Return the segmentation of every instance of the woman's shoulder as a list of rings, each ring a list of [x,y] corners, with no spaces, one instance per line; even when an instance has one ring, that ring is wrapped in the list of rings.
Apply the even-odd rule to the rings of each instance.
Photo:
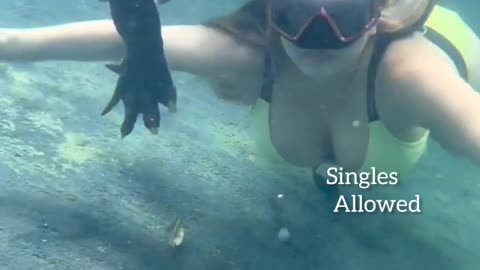
[[[440,65],[446,64],[451,67],[453,72],[455,72],[466,81],[470,83],[475,90],[480,91],[480,79],[478,79],[480,75],[480,39],[471,40],[469,44],[470,48],[467,56],[464,51],[458,51],[453,44],[447,44],[447,39],[441,40],[432,39],[424,32],[415,32],[408,36],[392,41],[384,52],[382,59],[379,65],[379,72],[389,72],[393,78],[400,77],[394,75],[406,72],[412,73],[414,70],[425,69],[435,70]]]
[[[438,5],[434,0],[424,0],[416,1],[416,6],[408,3],[415,0],[391,0],[392,4],[382,16],[384,17],[380,25],[379,33],[389,36],[393,36],[394,41],[389,44],[385,57],[385,61],[394,63],[403,62],[407,65],[412,65],[414,61],[410,58],[426,57],[441,58],[449,62],[453,61],[457,70],[464,79],[468,81],[474,80],[479,71],[480,63],[480,41],[478,37],[475,33],[461,17],[458,13],[445,7]]]
[[[208,27],[212,27],[226,32],[234,36],[238,39],[256,46],[265,46],[267,42],[266,35],[267,28],[266,7],[266,0],[250,0],[243,5],[238,9],[231,13],[220,17],[213,18],[202,23]]]
[[[422,85],[435,80],[435,76],[443,76],[439,74],[434,75],[436,70],[440,73],[447,72],[455,72],[454,64],[444,52],[433,44],[421,33],[414,33],[399,39],[391,41],[378,65],[378,71],[375,80],[375,103],[377,111],[382,122],[392,130],[409,131],[416,130],[409,119],[410,118],[405,116],[405,102],[398,101],[403,100],[423,97],[423,92]],[[398,117],[398,115],[403,115],[402,117]]]
[[[410,35],[406,36],[402,38],[391,41],[388,47],[385,52],[383,61],[391,65],[414,63],[416,59],[423,62],[428,61],[428,59],[432,57],[439,58],[444,58],[445,61],[451,61],[448,57],[447,53],[430,40],[421,32],[415,32]],[[428,57],[426,58],[419,58],[421,57]]]
[[[443,50],[419,32],[415,32],[408,36],[392,41],[386,49],[378,66],[377,84],[378,88],[376,92],[382,92],[382,89],[389,91],[389,85],[393,85],[400,82],[404,84],[408,81],[425,80],[429,80],[433,78],[424,78],[433,74],[438,70],[444,72],[451,72],[460,74],[459,70],[452,58]]]

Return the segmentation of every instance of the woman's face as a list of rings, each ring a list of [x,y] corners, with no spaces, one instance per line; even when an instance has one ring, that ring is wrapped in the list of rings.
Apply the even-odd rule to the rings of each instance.
[[[319,49],[304,49],[296,46],[285,38],[281,37],[282,44],[286,53],[299,69],[306,75],[312,78],[323,82],[330,77],[347,72],[351,72],[355,67],[360,59],[369,40],[369,37],[376,31],[373,29],[348,46],[340,49],[331,50]]]

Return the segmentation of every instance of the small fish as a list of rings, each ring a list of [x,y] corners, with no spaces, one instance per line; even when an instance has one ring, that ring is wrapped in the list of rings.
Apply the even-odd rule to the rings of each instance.
[[[185,236],[185,227],[183,223],[181,218],[177,218],[174,223],[171,231],[169,241],[169,245],[172,247],[179,247],[183,243]]]

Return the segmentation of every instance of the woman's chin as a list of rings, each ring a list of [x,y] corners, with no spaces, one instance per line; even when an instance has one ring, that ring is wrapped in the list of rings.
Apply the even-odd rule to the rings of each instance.
[[[325,66],[326,67],[320,68],[314,68],[316,69],[310,68],[301,68],[300,66],[300,69],[305,75],[314,80],[320,82],[326,82],[330,79],[335,77],[340,71],[336,69]]]

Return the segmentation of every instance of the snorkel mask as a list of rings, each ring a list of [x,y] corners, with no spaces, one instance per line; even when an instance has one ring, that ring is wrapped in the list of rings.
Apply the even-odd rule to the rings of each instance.
[[[267,15],[271,27],[275,31],[298,47],[306,49],[339,49],[348,46],[356,41],[377,24],[381,14],[381,8],[385,0],[268,0]]]

